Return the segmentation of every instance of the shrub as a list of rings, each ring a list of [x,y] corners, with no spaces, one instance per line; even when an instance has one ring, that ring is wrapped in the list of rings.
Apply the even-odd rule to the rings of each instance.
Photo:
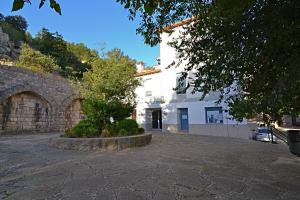
[[[105,102],[101,100],[91,98],[83,101],[83,111],[89,121],[94,124],[95,128],[96,126],[98,130],[102,130],[110,124],[110,111],[109,107],[106,102]]]
[[[10,40],[14,42],[16,44],[20,44],[21,41],[24,41],[25,37],[25,34],[22,32],[13,27],[14,26],[6,22],[2,21],[1,23],[0,21],[0,27],[1,27],[3,32],[7,34],[8,34]]]
[[[113,137],[114,136],[113,132],[112,132],[105,128],[106,129],[103,129],[101,133],[101,137]]]
[[[93,125],[90,121],[86,120],[82,120],[73,128],[74,134],[77,137],[96,137],[100,135],[99,132]]]
[[[138,128],[137,130],[137,134],[143,134],[145,132],[144,128]]]
[[[17,63],[16,64],[17,66],[22,67],[29,69],[33,71],[47,73],[51,73],[55,71],[59,68],[55,61],[51,56],[47,56],[38,51],[37,51],[33,49],[28,45],[27,44],[23,44],[21,47],[21,50],[19,59]]]
[[[124,119],[129,116],[132,110],[132,106],[115,101],[106,102],[106,101],[95,98],[89,98],[83,101],[83,111],[89,120],[94,123],[98,130],[102,130],[103,128],[108,127],[111,123],[110,119],[112,118],[116,121],[119,121]],[[115,131],[118,132],[118,130]]]
[[[116,123],[111,123],[113,124],[109,124],[108,127],[109,132],[114,133],[112,134],[116,135],[118,134],[118,130],[117,125]]]
[[[136,121],[131,119],[126,119],[119,121],[117,124],[117,128],[118,132],[123,129],[126,131],[127,131],[128,135],[132,135],[136,134],[138,127],[138,125]]]
[[[72,128],[65,130],[65,134],[63,134],[67,137],[71,137],[69,138],[74,137],[75,137],[75,136],[74,132]]]
[[[118,133],[118,136],[127,136],[128,134],[128,132],[124,129],[120,129]]]

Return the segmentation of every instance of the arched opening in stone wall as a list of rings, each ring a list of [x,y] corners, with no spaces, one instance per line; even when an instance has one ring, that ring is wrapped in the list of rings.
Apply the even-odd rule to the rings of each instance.
[[[66,108],[65,113],[65,129],[69,129],[73,127],[79,122],[83,119],[85,118],[85,116],[82,111],[82,99],[78,99],[80,98],[72,100]]]
[[[15,94],[9,97],[4,101],[0,103],[0,132],[23,132],[38,131],[40,132],[49,130],[51,122],[51,107],[49,103],[45,99],[39,95],[33,92],[29,91],[19,93]]]

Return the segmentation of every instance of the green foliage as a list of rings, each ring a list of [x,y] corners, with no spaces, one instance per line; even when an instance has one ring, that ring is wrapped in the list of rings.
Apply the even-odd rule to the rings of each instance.
[[[98,53],[96,50],[92,50],[85,46],[85,44],[81,43],[75,44],[77,43],[67,43],[67,49],[72,53],[79,59],[81,63],[86,63],[90,64],[95,61],[95,60],[99,58]]]
[[[22,9],[24,5],[25,1],[23,0],[14,0],[13,2],[13,6],[12,11],[16,11]]]
[[[130,116],[135,104],[135,95],[134,90],[139,85],[139,81],[135,77],[135,62],[125,55],[120,50],[116,49],[107,53],[106,57],[102,59],[96,59],[92,63],[92,69],[84,74],[82,88],[83,93],[86,98],[83,104],[83,111],[86,115],[88,120],[90,120],[98,130],[107,130],[109,134],[105,131],[104,136],[117,134],[119,131],[118,122]],[[82,47],[78,48],[82,50]]]
[[[106,54],[106,58],[102,59],[97,59],[92,65],[92,69],[85,73],[83,77],[83,89],[84,95],[88,98],[92,97],[100,99],[108,102],[109,101],[120,102],[133,105],[135,100],[135,88],[139,85],[139,81],[135,77],[136,70],[135,67],[135,61],[126,56],[118,49],[114,49]]]
[[[124,129],[120,129],[118,133],[118,136],[128,136],[128,131],[127,131]]]
[[[176,0],[178,1],[170,0],[150,0],[146,1],[138,0],[116,0],[119,2],[130,12],[129,19],[133,20],[136,16],[140,16],[141,20],[140,27],[137,28],[137,33],[142,35],[144,37],[145,43],[149,44],[153,46],[157,45],[160,41],[160,37],[159,32],[165,27],[173,24],[184,19],[189,18],[196,15],[196,8],[203,2],[207,2],[207,0]]]
[[[4,20],[4,16],[1,12],[0,15],[0,22]]]
[[[64,136],[69,137],[69,138],[76,137],[74,131],[74,129],[72,128],[65,130]]]
[[[50,7],[55,10],[55,11],[61,15],[61,9],[59,4],[54,0],[50,0]],[[39,5],[40,9],[43,5],[42,1],[43,2],[45,2],[45,0],[41,0],[40,7]]]
[[[101,137],[111,137],[115,136],[114,132],[111,132],[111,131],[107,129],[103,129],[101,133]]]
[[[45,28],[43,28],[36,36],[33,41],[32,45],[41,52],[46,55],[49,55],[55,58],[57,63],[61,68],[61,70],[62,74],[64,70],[66,65],[67,65],[68,57],[67,43],[66,43],[61,35],[57,33],[53,33],[49,32],[49,30]]]
[[[124,137],[125,136],[125,132],[122,130],[125,130],[127,135],[134,135],[138,133],[138,125],[136,121],[131,119],[123,119],[125,120],[120,120],[122,121],[117,122],[116,126],[117,126],[118,133],[121,134],[120,131],[123,131],[124,133],[122,133]]]
[[[186,71],[182,76],[187,76],[188,72],[195,71],[195,79],[190,81],[189,85],[193,86],[194,92],[202,92],[204,98],[211,90],[221,92],[220,101],[227,101],[230,106],[230,114],[239,119],[261,113],[269,115],[271,119],[279,120],[283,114],[295,115],[300,113],[300,72],[299,68],[300,36],[300,14],[300,1],[280,0],[268,0],[262,1],[248,0],[242,1],[238,0],[202,1],[194,0],[164,1],[119,0],[130,12],[132,19],[141,11],[142,21],[137,31],[144,36],[145,42],[153,46],[160,42],[159,30],[172,31],[163,28],[172,24],[177,21],[193,16],[193,22],[185,30],[179,38],[172,43],[180,55],[180,62],[187,60]],[[158,2],[149,10],[144,7],[151,2]]]
[[[56,33],[52,33],[47,29],[43,28],[32,41],[31,45],[46,55],[52,56],[55,60],[59,67],[59,73],[64,77],[72,79],[81,79],[84,72],[91,68],[90,64],[82,62],[80,57],[78,57],[82,51],[76,51],[77,57],[73,52],[73,48],[69,48],[77,45],[75,44],[70,44],[64,40],[60,34]],[[97,55],[94,51],[93,53],[89,54],[97,57]],[[85,51],[92,51],[85,48]]]
[[[25,36],[24,42],[28,44],[32,44],[33,42],[33,37],[28,31],[27,33],[26,31]]]
[[[5,22],[12,25],[14,28],[21,32],[25,33],[27,29],[28,25],[28,24],[25,18],[21,16],[17,16],[19,15],[15,16],[6,16],[4,19]]]
[[[100,131],[105,128],[105,125],[110,123],[110,119],[111,115],[110,114],[111,112],[109,106],[104,102],[99,100],[93,99],[87,99],[83,101],[83,111],[85,114],[87,118],[91,122],[96,126],[99,131]]]
[[[15,44],[19,44],[22,40],[23,42],[25,37],[24,35],[25,34],[21,32],[14,28],[13,25],[10,24],[4,21],[0,21],[0,26],[2,29],[4,33],[8,34],[9,37],[11,41],[15,43]]]
[[[22,67],[29,69],[33,71],[45,73],[50,73],[55,72],[58,68],[53,58],[49,56],[44,55],[40,52],[33,49],[28,45],[27,44],[23,44],[21,47],[21,50],[19,59],[16,64],[17,66]]]
[[[74,127],[72,132],[74,133],[74,136],[79,137],[96,137],[100,136],[100,133],[98,129],[96,128],[95,128],[94,124],[87,120],[82,120]]]
[[[12,11],[15,11],[19,10],[23,8],[25,3],[27,3],[31,4],[31,0],[14,0],[13,2]],[[56,0],[50,0],[50,7],[54,10],[59,14],[61,15],[61,8],[59,4],[58,4]],[[39,8],[43,7],[46,1],[47,0],[40,0]]]
[[[84,44],[80,43],[81,44],[69,43],[64,40],[62,36],[56,32],[57,33],[52,33],[47,29],[43,28],[36,36],[37,37],[32,37],[30,33],[25,32],[28,26],[26,21],[23,17],[19,16],[10,16],[4,17],[1,13],[0,20],[0,26],[4,32],[8,34],[11,41],[12,41],[16,44],[20,44],[22,42],[26,43],[40,52],[29,51],[27,46],[22,52],[24,56],[20,59],[22,63],[20,64],[30,68],[35,71],[52,72],[53,66],[57,72],[64,77],[73,80],[81,80],[84,72],[91,68],[91,63],[100,58],[95,50],[88,49]],[[33,55],[37,54],[37,58],[32,57],[32,59],[28,56],[32,54]],[[46,66],[47,63],[51,65]],[[46,56],[42,56],[43,53]],[[31,64],[31,60],[33,63]],[[58,65],[58,69],[56,68]]]
[[[144,134],[145,132],[144,128],[138,128],[137,131],[138,134]]]
[[[113,121],[118,121],[123,119],[129,116],[133,109],[133,107],[129,105],[123,104],[119,102],[107,102],[102,100],[96,99],[90,99],[92,98],[84,100],[83,105],[83,111],[87,117],[94,125],[100,131],[105,128],[108,127],[111,123],[111,119],[115,120]],[[114,132],[113,127],[111,127],[111,128]]]
[[[123,104],[119,102],[107,102],[102,100],[96,99],[87,99],[83,101],[83,112],[85,113],[87,120],[85,120],[83,125],[77,125],[81,128],[74,128],[74,133],[76,137],[80,137],[84,134],[88,134],[83,130],[88,128],[88,126],[93,128],[97,130],[97,133],[101,133],[101,137],[110,137],[117,136],[122,128],[130,135],[138,134],[138,127],[137,122],[133,120],[123,119],[129,116],[133,109],[133,107]],[[128,110],[125,113],[124,110]],[[112,118],[114,121],[112,124]],[[82,133],[80,136],[80,131]]]

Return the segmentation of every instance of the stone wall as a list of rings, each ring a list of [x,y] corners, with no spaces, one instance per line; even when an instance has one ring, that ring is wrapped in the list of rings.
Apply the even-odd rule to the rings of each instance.
[[[56,75],[46,75],[32,72],[26,69],[10,66],[0,66],[0,134],[32,132],[43,132],[62,131],[73,126],[83,118],[83,114],[81,111],[81,99],[76,95],[74,90],[70,83],[65,79]]]
[[[82,100],[80,99],[74,99],[66,108],[65,112],[65,116],[66,126],[64,126],[68,129],[73,127],[80,121],[81,121],[84,116],[84,115],[81,108],[82,102]]]

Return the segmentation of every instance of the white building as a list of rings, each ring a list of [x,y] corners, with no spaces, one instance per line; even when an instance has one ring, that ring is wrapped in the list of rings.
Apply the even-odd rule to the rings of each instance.
[[[200,101],[201,93],[192,94],[192,88],[185,90],[179,88],[177,91],[174,90],[179,84],[183,86],[187,81],[179,79],[184,68],[184,64],[178,67],[168,67],[172,62],[178,60],[176,50],[168,45],[172,38],[177,37],[185,22],[181,22],[171,26],[174,31],[171,36],[167,33],[161,33],[162,40],[160,44],[160,64],[152,69],[147,68],[143,69],[143,63],[137,63],[138,77],[142,78],[142,85],[136,89],[137,99],[136,114],[136,119],[140,126],[144,127],[146,131],[159,130],[163,132],[185,132],[193,134],[234,137],[243,138],[250,138],[251,132],[246,121],[239,123],[233,119],[226,111],[228,106],[222,102],[219,106],[215,103],[218,99],[219,95],[213,92],[202,101]]]

